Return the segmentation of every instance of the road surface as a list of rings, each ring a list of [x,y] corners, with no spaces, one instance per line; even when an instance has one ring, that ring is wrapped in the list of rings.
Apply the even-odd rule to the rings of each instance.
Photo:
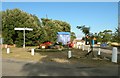
[[[20,60],[12,59],[2,59],[2,75],[5,76],[117,76],[118,74],[118,65],[115,64],[115,65],[103,67],[92,66],[80,64],[80,62],[73,64],[65,64],[61,63],[49,62],[45,62],[41,63],[37,62]]]

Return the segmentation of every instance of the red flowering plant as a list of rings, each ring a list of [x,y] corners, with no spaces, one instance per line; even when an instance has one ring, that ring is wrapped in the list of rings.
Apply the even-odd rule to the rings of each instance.
[[[52,42],[46,41],[48,42],[45,42],[39,45],[39,47],[45,46],[45,48],[48,48],[48,46],[52,45]]]
[[[73,42],[68,42],[68,44],[67,45],[71,48],[73,48],[74,44]]]

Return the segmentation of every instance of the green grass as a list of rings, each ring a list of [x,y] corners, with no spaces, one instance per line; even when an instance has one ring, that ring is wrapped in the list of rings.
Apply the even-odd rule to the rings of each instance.
[[[23,48],[10,48],[10,54],[7,54],[7,49],[3,48],[5,49],[2,49],[2,57],[5,58],[11,58],[20,59],[29,60],[33,60],[37,61],[41,59],[43,56],[37,53],[36,52],[34,56],[31,55],[31,52],[28,52],[29,48],[30,49],[35,47],[26,47],[25,49]]]

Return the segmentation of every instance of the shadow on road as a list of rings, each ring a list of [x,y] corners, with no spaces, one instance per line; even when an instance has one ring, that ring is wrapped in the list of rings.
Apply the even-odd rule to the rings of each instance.
[[[33,64],[29,63],[25,64],[22,71],[28,72],[28,76],[86,76],[95,75],[94,72],[96,72],[96,75],[100,75],[103,74],[102,70],[97,69],[94,67],[85,66],[79,65],[74,65],[74,66],[71,64],[65,64],[61,63],[63,64],[59,63],[52,62],[42,63],[38,63],[38,62]]]
[[[45,57],[41,59],[37,62],[31,63],[26,63],[23,67],[21,71],[26,72],[27,72],[27,76],[117,76],[118,74],[118,68],[116,64],[111,64],[113,63],[107,64],[109,62],[98,60],[100,61],[95,61],[91,59],[90,60],[86,58],[87,59],[79,59],[81,58],[77,59],[73,58],[72,59],[68,59],[66,55],[68,54],[66,53],[54,53],[54,57],[52,54],[53,53],[48,53],[47,57]],[[57,62],[52,60],[50,60],[54,58],[61,59],[69,60],[66,62]],[[44,55],[47,53],[41,53],[40,54]],[[79,51],[78,55],[80,53]],[[86,60],[88,61],[85,61]],[[87,63],[88,62],[90,63]]]

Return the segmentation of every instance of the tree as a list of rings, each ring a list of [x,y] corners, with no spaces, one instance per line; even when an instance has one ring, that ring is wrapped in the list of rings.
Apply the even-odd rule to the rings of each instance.
[[[112,42],[116,42],[120,43],[120,28],[118,28],[120,27],[116,28],[116,30],[113,34],[112,38]]]
[[[85,35],[85,36],[90,33],[89,30],[90,32],[90,27],[85,27],[85,25],[81,26],[77,26],[77,28],[81,30]]]
[[[2,20],[0,20],[0,38],[2,35],[2,25],[1,24]],[[0,11],[0,19],[2,19],[2,11]]]
[[[42,19],[43,30],[44,28],[43,32],[45,33],[44,36],[43,40],[46,41],[56,42],[57,38],[57,32],[70,32],[70,24],[69,24],[66,22],[61,21],[57,20],[54,20],[46,18],[42,18],[41,21]]]
[[[112,31],[110,30],[105,30],[103,31],[98,33],[97,40],[97,41],[102,43],[106,42],[110,42],[112,39]]]
[[[72,42],[75,38],[76,40],[76,36],[74,32],[71,32],[71,40]]]
[[[90,27],[85,27],[85,25],[81,26],[77,26],[77,28],[81,30],[85,35],[85,42],[87,45],[87,41],[86,34],[87,36],[90,32]]]
[[[17,9],[9,10],[8,8],[6,11],[2,11],[2,32],[3,32],[2,34],[4,39],[4,43],[7,44],[17,44],[17,46],[22,46],[23,44],[23,31],[15,31],[14,28],[16,27],[20,27],[24,28],[25,27],[29,28],[33,28],[33,31],[29,32],[30,31],[26,31],[26,45],[37,45],[36,41],[36,39],[37,41],[40,36],[41,31],[39,30],[41,30],[40,25],[39,19],[34,15],[32,15],[22,11],[23,10]]]
[[[25,12],[21,10],[16,8],[17,9],[13,9],[11,10],[7,9],[6,11],[2,11],[2,29],[3,33],[2,33],[4,40],[4,44],[17,44],[17,46],[22,46],[23,44],[23,31],[16,31],[14,30],[15,26],[16,28],[18,27],[25,28],[25,27],[29,28],[33,28],[33,31],[25,31],[25,39],[26,45],[37,45],[46,41],[56,42],[57,38],[57,32],[70,32],[70,27],[72,26],[66,22],[58,20],[54,20],[46,18],[41,18],[42,22],[40,21],[36,15],[33,15]]]

